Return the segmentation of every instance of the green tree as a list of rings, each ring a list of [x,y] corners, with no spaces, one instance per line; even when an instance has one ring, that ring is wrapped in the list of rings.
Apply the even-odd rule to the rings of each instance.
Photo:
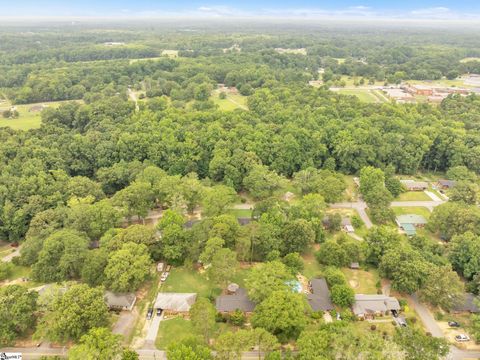
[[[127,348],[123,350],[121,360],[139,360],[139,356],[138,353],[133,350]]]
[[[477,201],[477,195],[479,190],[477,184],[468,182],[463,180],[457,182],[449,194],[449,201],[460,202],[471,205],[475,205]]]
[[[298,339],[297,344],[299,350],[298,353],[298,359],[303,360],[308,360],[312,359],[319,360],[326,360],[330,358],[331,348],[330,350],[330,345],[332,341],[332,334],[327,331],[323,329],[321,330],[306,330],[302,332]]]
[[[315,240],[315,233],[311,225],[307,221],[302,219],[298,219],[287,223],[282,231],[283,243],[281,248],[283,255],[294,252],[303,253],[307,250],[309,246],[313,244]]]
[[[329,266],[341,267],[345,266],[349,264],[349,260],[345,249],[334,240],[328,240],[320,246],[320,249],[315,254],[317,261],[321,264]]]
[[[243,182],[244,187],[254,198],[259,199],[266,198],[273,195],[274,192],[280,188],[282,183],[282,179],[275,172],[269,171],[267,167],[263,165],[254,165],[249,171]]]
[[[149,273],[151,264],[151,259],[146,246],[142,244],[126,243],[121,248],[121,249],[111,253],[108,258],[107,264],[105,270],[105,280],[108,288],[114,291],[122,292],[135,291],[145,280]]]
[[[304,263],[303,259],[300,255],[299,253],[293,252],[295,253],[290,253],[286,255],[283,257],[282,262],[291,270],[292,274],[296,275],[297,274],[301,272],[304,268]]]
[[[448,311],[454,307],[457,304],[462,302],[464,294],[464,286],[457,273],[453,271],[450,266],[434,266],[429,268],[427,277],[422,287],[419,292],[420,299],[433,305],[434,306],[439,306]]]
[[[68,353],[69,359],[74,360],[109,360],[117,358],[122,352],[120,344],[121,340],[121,336],[119,335],[112,334],[110,330],[106,328],[92,328],[86,334],[81,337],[79,344],[73,346]]]
[[[354,304],[355,298],[355,293],[352,288],[351,288],[346,284],[337,284],[332,287],[331,292],[331,298],[333,303],[339,306],[344,308],[349,307]]]
[[[218,237],[214,237],[207,240],[205,247],[202,253],[201,254],[199,259],[202,264],[206,265],[210,264],[215,254],[221,249],[222,249],[225,244],[224,240]]]
[[[391,249],[399,246],[402,242],[402,238],[396,229],[390,227],[384,226],[374,227],[369,230],[365,238],[366,248],[366,260],[373,265],[378,266],[381,258],[385,252]]]
[[[212,259],[211,265],[209,269],[208,268],[210,278],[217,284],[222,286],[226,286],[228,282],[235,274],[237,270],[238,264],[237,259],[237,254],[233,251],[229,249],[219,249],[215,254]]]
[[[449,246],[449,259],[451,262],[454,269],[466,278],[470,280],[474,278],[474,276],[480,273],[480,238],[471,232],[467,232],[463,234],[454,236]]]
[[[214,306],[210,303],[208,299],[204,298],[199,298],[194,305],[193,304],[190,310],[190,315],[193,327],[203,338],[207,345],[215,327],[215,321],[216,311]]]
[[[133,182],[132,184],[116,193],[112,199],[114,205],[122,207],[126,216],[130,219],[134,214],[140,218],[144,218],[147,216],[148,212],[154,205],[154,195],[152,187],[150,184],[143,182]]]
[[[252,318],[252,323],[254,327],[261,327],[278,337],[280,341],[285,342],[291,339],[296,339],[306,325],[306,306],[303,297],[299,294],[295,294],[288,291],[274,291],[266,299],[256,306],[254,314]]]
[[[82,284],[73,285],[62,294],[61,292],[57,293],[49,304],[38,326],[36,336],[52,341],[64,343],[70,340],[78,340],[92,328],[103,327],[107,326],[109,320],[108,309],[104,300],[104,292],[102,288],[90,288],[88,285]]]
[[[178,343],[173,343],[168,346],[167,351],[167,358],[170,360],[213,360],[213,356],[210,349],[208,347],[198,344],[190,342],[182,342]]]
[[[85,260],[82,270],[81,275],[82,280],[88,284],[93,287],[102,285],[105,281],[104,271],[108,261],[108,253],[102,249],[97,249],[89,251],[88,255]]]
[[[65,229],[56,232],[49,236],[44,242],[41,250],[38,255],[38,261],[32,266],[32,276],[36,281],[51,282],[60,281],[68,279],[73,279],[79,277],[86,257],[88,252],[88,240],[81,234],[73,230]]]
[[[222,185],[218,185],[213,187],[206,190],[202,201],[203,205],[203,214],[206,216],[216,216],[224,213],[235,200],[237,196],[236,192],[233,188]]]
[[[418,329],[409,327],[397,329],[393,340],[400,346],[402,350],[406,352],[406,360],[441,359],[449,353],[449,346],[447,342],[444,338],[440,338],[428,336]]]
[[[288,281],[294,279],[294,278],[288,268],[282,263],[278,261],[273,261],[257,265],[251,270],[246,279],[246,286],[248,290],[249,297],[256,302],[261,302],[277,290],[288,291]]]
[[[37,302],[38,294],[33,291],[28,291],[28,289],[22,286],[16,285],[8,285],[0,288],[0,346],[5,346],[12,345],[15,339],[25,334],[30,329],[32,329],[35,323],[35,312],[37,308]]]

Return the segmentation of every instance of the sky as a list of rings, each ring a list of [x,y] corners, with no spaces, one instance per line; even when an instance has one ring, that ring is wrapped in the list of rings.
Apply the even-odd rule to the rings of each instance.
[[[126,17],[130,18],[155,17],[177,17],[252,18],[256,17],[281,18],[356,18],[362,19],[380,18],[421,19],[448,20],[480,20],[480,0],[343,0],[221,0],[129,0],[27,0],[0,0],[0,17]]]

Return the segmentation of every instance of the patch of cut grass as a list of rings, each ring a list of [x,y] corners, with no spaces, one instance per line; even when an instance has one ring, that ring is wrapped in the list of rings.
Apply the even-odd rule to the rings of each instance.
[[[424,218],[428,220],[431,214],[429,210],[427,208],[423,207],[392,207],[393,210],[396,215],[406,215],[411,214],[422,215]]]
[[[191,321],[183,319],[182,317],[175,317],[177,318],[168,319],[161,321],[155,344],[158,349],[166,349],[170,344],[181,341],[191,336],[195,336],[195,333]]]
[[[368,271],[359,269],[360,270],[354,270],[347,268],[343,268],[342,271],[345,275],[350,285],[354,290],[358,294],[377,294],[377,289],[376,285],[380,278],[377,270],[373,269],[369,269]]]
[[[396,201],[431,201],[431,198],[426,194],[422,191],[408,191],[399,195],[396,199]]]
[[[345,95],[355,96],[361,101],[368,103],[377,103],[380,101],[377,96],[373,95],[370,90],[362,89],[341,89],[337,91],[339,92],[338,93]]]

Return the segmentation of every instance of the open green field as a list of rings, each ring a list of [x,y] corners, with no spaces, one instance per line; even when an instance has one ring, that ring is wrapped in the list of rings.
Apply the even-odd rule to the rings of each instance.
[[[179,342],[191,336],[194,336],[194,330],[191,321],[183,319],[182,317],[178,317],[170,319],[164,320],[160,324],[159,331],[156,339],[155,344],[158,349],[165,349],[172,343]]]
[[[427,208],[423,207],[392,207],[393,210],[396,215],[402,215],[413,214],[420,215],[424,217],[428,220],[431,214],[429,210]]]
[[[431,201],[431,198],[426,194],[422,191],[408,191],[399,195],[395,200],[398,201]]]
[[[466,85],[462,79],[458,79],[450,80],[446,79],[443,79],[439,80],[428,80],[430,81],[422,80],[408,80],[407,84],[416,85],[430,86],[445,87],[471,87],[473,86]]]
[[[239,94],[227,94],[227,96],[224,100],[219,98],[220,91],[216,90],[212,93],[211,99],[214,103],[218,105],[220,110],[225,111],[232,111],[239,108],[244,110],[248,110],[247,105],[247,97],[243,96]]]
[[[252,216],[252,212],[254,212],[250,209],[232,209],[228,211],[228,212],[238,218],[251,218]]]
[[[32,129],[39,128],[41,124],[41,111],[35,112],[29,111],[32,106],[39,105],[44,105],[48,107],[55,108],[59,107],[63,103],[69,101],[59,101],[55,102],[48,102],[27,104],[19,105],[14,105],[19,113],[19,117],[15,119],[6,119],[0,116],[0,127],[9,127],[15,130],[27,130]],[[10,103],[5,103],[5,102],[0,105],[0,113],[10,108]]]
[[[209,279],[207,273],[203,273],[184,267],[180,267],[176,268],[173,268],[166,282],[162,285],[161,292],[195,292],[201,297],[217,296],[221,293],[221,289]],[[248,269],[239,269],[236,273],[232,275],[229,281],[234,282],[242,286],[244,285],[246,277],[249,271]]]
[[[462,63],[465,63],[473,61],[477,61],[480,62],[480,57],[469,57],[465,58],[459,61]]]
[[[343,268],[342,271],[345,275],[350,286],[354,289],[355,293],[360,294],[377,294],[377,289],[376,285],[380,278],[377,270],[373,269],[369,269],[368,271],[362,270],[354,270],[347,268]]]
[[[377,95],[372,92],[372,90],[364,89],[341,89],[337,91],[337,92],[344,95],[356,96],[360,100],[367,103],[378,103],[382,102],[382,99]]]

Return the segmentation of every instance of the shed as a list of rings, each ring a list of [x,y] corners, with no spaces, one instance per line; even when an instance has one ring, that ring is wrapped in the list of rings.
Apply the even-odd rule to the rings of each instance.
[[[109,309],[131,311],[136,301],[136,295],[133,293],[116,293],[109,291],[105,291],[104,299]]]
[[[331,301],[329,288],[324,278],[318,278],[310,280],[310,285],[312,293],[307,295],[307,300],[311,307],[315,311],[329,311],[335,309]]]
[[[154,306],[155,308],[176,313],[183,312],[188,312],[193,304],[196,302],[197,294],[195,293],[159,293],[155,302]]]
[[[253,312],[256,304],[249,299],[247,292],[244,288],[239,288],[233,293],[229,294],[220,296],[216,298],[216,304],[215,304],[217,312],[232,312],[236,310],[240,310],[244,312]]]
[[[358,262],[352,262],[349,267],[350,269],[354,269],[356,270],[360,268],[360,266]]]

